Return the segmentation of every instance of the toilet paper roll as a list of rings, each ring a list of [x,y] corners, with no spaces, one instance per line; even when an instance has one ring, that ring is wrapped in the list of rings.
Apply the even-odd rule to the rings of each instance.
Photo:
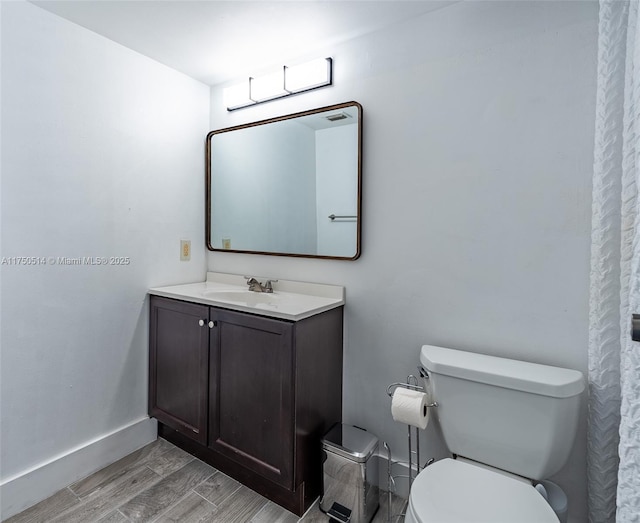
[[[391,410],[393,420],[403,423],[422,429],[426,428],[429,418],[428,397],[425,393],[401,387],[397,387],[392,395]]]

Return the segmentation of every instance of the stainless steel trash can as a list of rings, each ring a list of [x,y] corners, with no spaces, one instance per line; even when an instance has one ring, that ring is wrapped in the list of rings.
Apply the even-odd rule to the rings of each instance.
[[[324,456],[323,472],[324,484],[324,493],[320,506],[323,511],[327,513],[331,521],[342,523],[370,523],[379,506],[378,471],[378,461],[374,457],[378,448],[378,438],[365,430],[350,425],[336,424],[327,432],[322,441]]]

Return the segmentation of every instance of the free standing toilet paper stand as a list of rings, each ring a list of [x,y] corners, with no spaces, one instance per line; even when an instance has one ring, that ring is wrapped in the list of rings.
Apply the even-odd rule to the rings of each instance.
[[[408,445],[408,462],[392,460],[390,446],[385,442],[382,443],[387,452],[387,461],[388,465],[387,474],[387,488],[388,492],[387,515],[387,523],[393,523],[392,518],[396,521],[405,514],[404,505],[401,513],[392,515],[391,511],[392,501],[392,494],[395,490],[395,480],[398,478],[408,478],[409,488],[410,491],[413,480],[422,469],[434,462],[434,458],[429,459],[421,469],[420,461],[419,428],[411,425],[407,425]],[[408,375],[405,383],[399,382],[395,382],[388,386],[387,391],[388,396],[392,397],[395,390],[400,387],[421,392],[426,392],[424,387],[420,386],[418,379],[415,375]],[[391,467],[395,464],[402,464],[408,466],[408,475],[394,475]],[[415,449],[413,448],[412,437],[412,428],[415,428]],[[420,368],[420,376],[428,380],[428,375]],[[427,405],[428,408],[437,408],[437,402],[432,402]],[[415,455],[415,475],[413,472],[414,464],[413,459]]]

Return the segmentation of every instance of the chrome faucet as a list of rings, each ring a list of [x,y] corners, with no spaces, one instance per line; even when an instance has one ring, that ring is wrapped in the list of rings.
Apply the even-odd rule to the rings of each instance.
[[[249,290],[254,292],[273,293],[273,289],[272,284],[279,280],[268,280],[263,284],[261,283],[253,277],[245,277],[247,280],[247,285],[249,286]]]

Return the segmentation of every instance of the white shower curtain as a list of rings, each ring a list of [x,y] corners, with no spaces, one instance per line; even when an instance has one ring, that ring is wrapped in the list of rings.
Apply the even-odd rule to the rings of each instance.
[[[593,523],[624,522],[640,522],[640,343],[630,341],[630,325],[632,312],[640,312],[640,216],[637,189],[640,182],[640,44],[638,0],[601,0],[600,6],[596,127],[593,189],[589,357],[589,408],[588,455],[589,522]]]

